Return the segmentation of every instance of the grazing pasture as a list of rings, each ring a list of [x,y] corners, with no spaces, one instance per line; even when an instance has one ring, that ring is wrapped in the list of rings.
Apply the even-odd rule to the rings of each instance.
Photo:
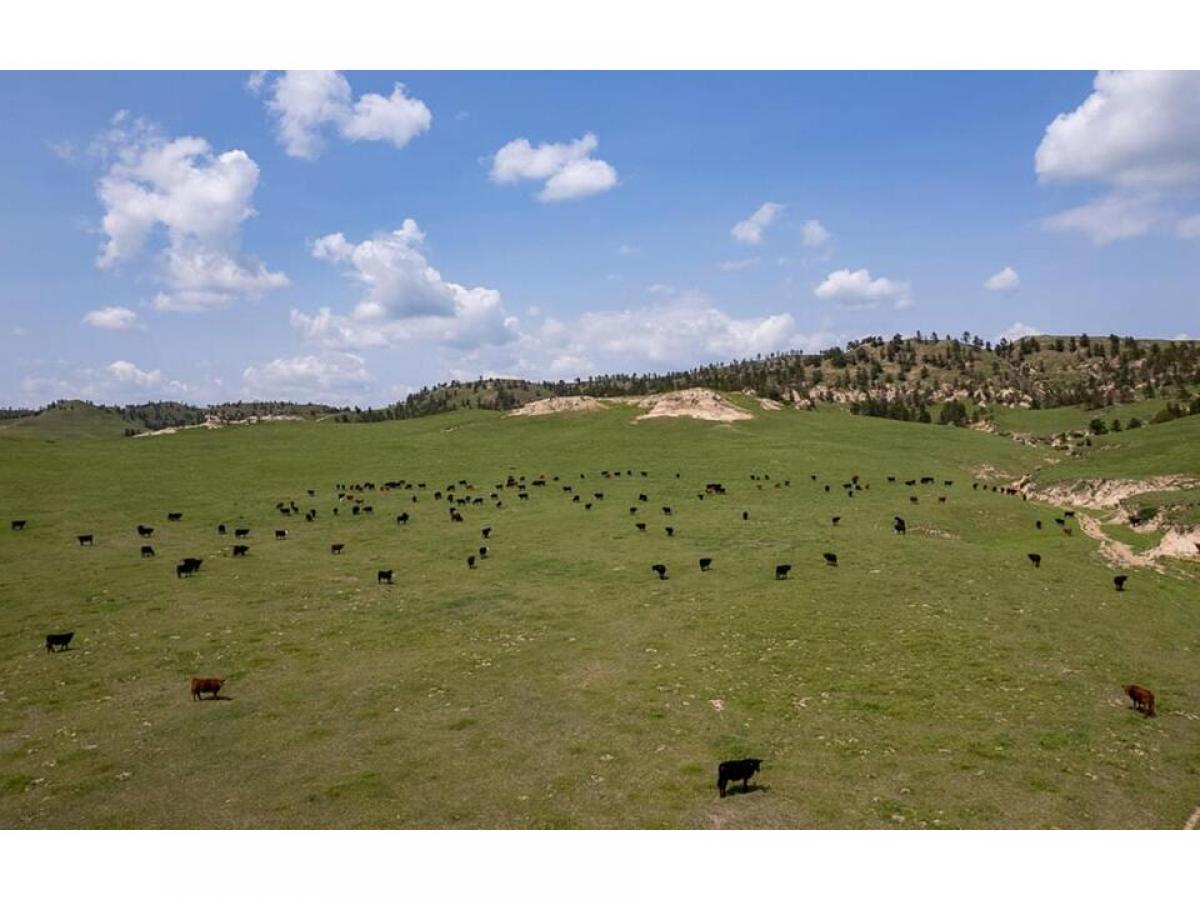
[[[835,410],[766,412],[735,396],[756,418],[729,424],[672,419],[633,422],[636,409],[513,418],[478,410],[376,425],[278,423],[128,440],[58,422],[49,437],[34,427],[0,428],[0,519],[27,523],[0,533],[0,825],[7,827],[1180,827],[1200,801],[1200,563],[1178,560],[1138,572],[1119,593],[1093,539],[1047,526],[1063,509],[994,490],[978,469],[1052,479],[1047,450],[972,431],[849,415]],[[1169,444],[1170,423],[1096,442],[1099,466],[1121,476],[1123,443],[1140,451],[1135,469],[1200,474],[1195,441]],[[739,768],[722,798],[716,782],[719,763],[760,761],[745,793]],[[1129,684],[1153,691],[1155,717],[1132,710]],[[137,524],[154,522],[154,557],[142,558]],[[299,501],[321,513],[310,521],[281,513]],[[69,651],[48,653],[47,636],[71,633]],[[1086,458],[1070,460],[1072,478],[1088,475]],[[377,515],[350,515],[351,505],[374,507]],[[632,528],[631,505],[651,528]]]

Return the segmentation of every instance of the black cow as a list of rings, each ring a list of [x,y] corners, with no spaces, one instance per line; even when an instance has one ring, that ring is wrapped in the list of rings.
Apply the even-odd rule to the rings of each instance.
[[[780,564],[775,566],[775,578],[778,580],[786,579],[792,567],[790,564]]]
[[[604,499],[604,493],[602,492],[594,492],[594,498],[600,500]]]
[[[169,512],[167,515],[167,520],[173,522],[182,520],[183,514],[179,512]]]
[[[660,580],[667,580],[667,567],[662,564],[653,564],[651,567],[652,571],[658,576]]]
[[[718,768],[718,779],[717,784],[720,796],[725,798],[727,785],[731,782],[742,781],[744,793],[749,791],[748,782],[760,769],[763,760],[755,758],[742,759],[720,762]]]
[[[674,537],[674,528],[670,526],[666,526],[665,531],[668,537]]]
[[[1124,587],[1129,576],[1122,574],[1120,575],[1114,576],[1113,581],[1116,591],[1120,592],[1124,591]]]
[[[574,495],[572,498],[572,502],[577,503],[581,502],[581,496],[579,495]],[[589,507],[590,509],[590,505],[589,503]]]
[[[344,549],[344,543],[335,543],[331,545],[331,555],[341,555]]]
[[[1075,516],[1075,515],[1074,511],[1067,510],[1069,511],[1064,511],[1064,516],[1070,518],[1076,517]]]
[[[944,480],[944,486],[949,487],[953,486],[953,480]]]
[[[14,531],[19,531],[24,529],[27,523],[27,520],[11,520],[11,529]]]
[[[486,546],[480,546],[479,549],[478,554],[481,559],[486,559],[490,548]]]
[[[199,571],[202,560],[194,558],[184,558],[176,567],[177,578],[194,575]]]
[[[409,513],[405,512],[406,513],[399,514],[396,518],[397,524],[403,525],[408,523],[410,519]]]
[[[146,558],[155,557],[155,551],[151,545],[142,545],[140,549],[141,557]]]
[[[909,497],[911,503],[915,504],[919,503],[919,498],[916,496],[910,496],[910,499]]]
[[[234,545],[232,548],[232,553],[234,557],[245,557],[250,548],[246,545]]]
[[[637,513],[638,507],[634,506],[630,506],[632,507],[629,507],[629,513],[632,515]]]
[[[903,535],[906,534],[906,523],[904,519],[898,516],[894,516],[894,526],[895,533]]]
[[[886,479],[889,483],[893,483],[896,481],[896,477],[893,475],[888,475],[887,477],[886,475]]]
[[[835,567],[838,565],[838,558],[836,554],[828,552],[822,554],[827,565]]]
[[[492,526],[486,526],[481,529],[481,533],[482,537],[486,539],[489,538],[492,531]]]
[[[672,515],[672,509],[668,506],[664,506],[662,509],[663,514],[668,516]]]
[[[137,532],[139,536],[146,537],[150,537],[153,533],[154,529],[153,527],[145,526],[139,524],[137,527]]]
[[[832,488],[828,484],[824,486],[824,491],[826,492],[830,492]]]
[[[219,535],[225,535],[227,532],[227,528],[224,523],[220,523],[217,527],[217,531]]]
[[[699,558],[699,566],[701,571],[705,572],[709,570],[713,561],[712,558]]]
[[[276,540],[282,540],[286,539],[288,534],[287,530],[283,529],[276,529],[274,533]]]
[[[374,510],[372,505],[368,505],[363,507],[363,512],[367,514],[373,514]]]
[[[1039,568],[1042,560],[1041,555],[1036,553],[1028,553],[1028,558],[1035,568]]]
[[[742,520],[744,521],[748,521],[749,517],[749,515],[748,511],[743,511],[742,514]]]
[[[648,502],[648,494],[642,493],[638,495],[639,502]]]
[[[640,531],[645,531],[646,527],[646,523],[638,522],[635,527]]]
[[[467,564],[469,569],[475,569],[476,557],[473,555],[469,555],[467,558]]]
[[[947,498],[944,496],[939,496],[938,498],[938,502],[943,504],[946,503]]]
[[[832,525],[837,526],[840,522],[841,516],[832,516]]]
[[[65,633],[47,634],[45,640],[46,652],[56,652],[69,649],[69,645],[74,635],[74,631]]]
[[[77,539],[80,546],[94,546],[94,535],[92,534],[77,535]]]
[[[593,503],[589,502],[585,504],[585,509],[587,510],[591,510]]]
[[[1043,528],[1041,520],[1036,520],[1035,523],[1035,529],[1040,530]]]
[[[244,538],[249,536],[250,532],[250,528],[235,528],[234,534],[235,538]]]
[[[377,577],[377,584],[393,584],[393,570],[378,570]]]
[[[1056,517],[1054,520],[1057,525],[1061,527],[1065,526],[1065,519],[1061,517]]]

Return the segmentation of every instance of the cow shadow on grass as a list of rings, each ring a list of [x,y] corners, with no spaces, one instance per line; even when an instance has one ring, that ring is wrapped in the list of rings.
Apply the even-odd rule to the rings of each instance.
[[[739,784],[735,785],[731,784],[726,789],[726,797],[736,795],[753,794],[751,793],[761,792],[765,793],[771,791],[770,787],[766,785],[752,784],[744,787]]]

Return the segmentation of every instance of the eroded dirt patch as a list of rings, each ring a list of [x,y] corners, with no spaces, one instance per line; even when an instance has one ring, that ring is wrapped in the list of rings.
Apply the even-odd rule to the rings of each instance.
[[[508,415],[515,416],[536,416],[567,412],[590,412],[599,411],[607,408],[606,404],[594,397],[586,395],[581,396],[553,397],[530,402],[519,408],[511,411]]]
[[[632,398],[622,398],[623,401],[647,410],[637,420],[665,417],[686,417],[710,421],[729,422],[753,419],[752,414],[741,409],[714,391],[698,388]]]
[[[1023,485],[1032,498],[1049,503],[1066,506],[1079,506],[1100,509],[1116,508],[1125,500],[1141,494],[1189,489],[1200,487],[1200,480],[1182,475],[1166,475],[1143,479],[1083,479],[1055,483],[1042,487]]]

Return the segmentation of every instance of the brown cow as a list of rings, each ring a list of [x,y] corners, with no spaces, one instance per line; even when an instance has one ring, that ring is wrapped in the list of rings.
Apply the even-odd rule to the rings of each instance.
[[[219,691],[225,680],[224,678],[192,678],[191,683],[191,693],[194,701],[201,699],[201,694],[207,693],[212,695],[212,699],[218,699]]]
[[[1123,686],[1123,690],[1130,698],[1134,705],[1134,709],[1149,717],[1156,717],[1154,692],[1146,688],[1130,684]]]

